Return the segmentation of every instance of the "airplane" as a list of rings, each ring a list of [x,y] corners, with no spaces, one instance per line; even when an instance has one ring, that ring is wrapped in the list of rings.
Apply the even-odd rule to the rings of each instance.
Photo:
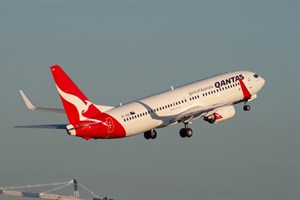
[[[105,105],[97,105],[91,102],[64,71],[59,65],[53,65],[50,69],[64,109],[54,108],[38,107],[31,102],[22,90],[19,91],[27,107],[32,111],[40,111],[61,113],[65,113],[69,122],[68,124],[30,125],[22,126],[16,126],[16,128],[36,128],[65,129],[69,135],[80,137],[87,140],[94,139],[113,139],[134,136],[144,132],[145,139],[155,139],[157,136],[157,129],[180,123],[183,123],[184,127],[180,129],[179,134],[182,138],[189,138],[193,135],[193,131],[189,126],[192,120],[200,118],[211,124],[216,124],[234,117],[235,113],[234,105],[240,103],[244,103],[243,109],[246,111],[250,110],[249,102],[257,98],[257,94],[265,84],[265,80],[254,72],[244,71],[229,72],[217,75],[194,82],[175,88],[172,87],[168,90],[143,98],[138,99],[125,104],[114,107]]]

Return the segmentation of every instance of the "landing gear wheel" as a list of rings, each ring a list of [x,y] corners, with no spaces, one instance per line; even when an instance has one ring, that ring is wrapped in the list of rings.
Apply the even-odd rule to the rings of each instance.
[[[155,139],[157,136],[157,132],[155,130],[151,130],[144,133],[144,135],[145,139],[149,140],[150,139]]]
[[[152,133],[148,131],[144,133],[144,138],[148,140],[151,138],[150,133]]]
[[[150,137],[151,139],[155,139],[157,136],[157,132],[155,130],[151,130],[153,131],[150,131]]]
[[[244,108],[243,106],[244,111],[250,111],[251,108],[250,105],[244,105]]]
[[[180,129],[179,135],[183,138],[187,137],[191,137],[193,134],[193,133],[192,129],[188,128],[184,128]]]
[[[183,128],[181,129],[180,130],[179,135],[183,138],[184,138],[188,135],[186,135],[186,130],[187,129]]]
[[[193,134],[193,132],[191,128],[187,128],[186,131],[186,135],[189,139]]]

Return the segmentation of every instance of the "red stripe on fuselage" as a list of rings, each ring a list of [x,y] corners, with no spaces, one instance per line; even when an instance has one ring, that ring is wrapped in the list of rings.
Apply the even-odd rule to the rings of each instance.
[[[251,95],[244,83],[242,79],[240,77],[238,80],[240,84],[242,90],[243,96],[244,94],[244,99],[242,100],[245,100],[250,99]]]

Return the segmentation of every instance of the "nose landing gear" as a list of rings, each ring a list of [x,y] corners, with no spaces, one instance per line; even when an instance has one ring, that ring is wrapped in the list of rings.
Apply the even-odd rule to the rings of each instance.
[[[250,105],[245,104],[243,107],[243,110],[246,111],[250,111],[251,108]]]

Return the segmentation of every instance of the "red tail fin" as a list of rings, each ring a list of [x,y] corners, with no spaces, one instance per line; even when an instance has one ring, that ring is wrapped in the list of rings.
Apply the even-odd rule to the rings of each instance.
[[[85,120],[88,120],[96,115],[101,113],[101,111],[95,107],[95,105],[88,100],[88,99],[76,85],[70,78],[63,70],[59,65],[55,65],[55,66],[50,67],[53,77],[63,105],[67,115],[69,122],[72,123]]]

